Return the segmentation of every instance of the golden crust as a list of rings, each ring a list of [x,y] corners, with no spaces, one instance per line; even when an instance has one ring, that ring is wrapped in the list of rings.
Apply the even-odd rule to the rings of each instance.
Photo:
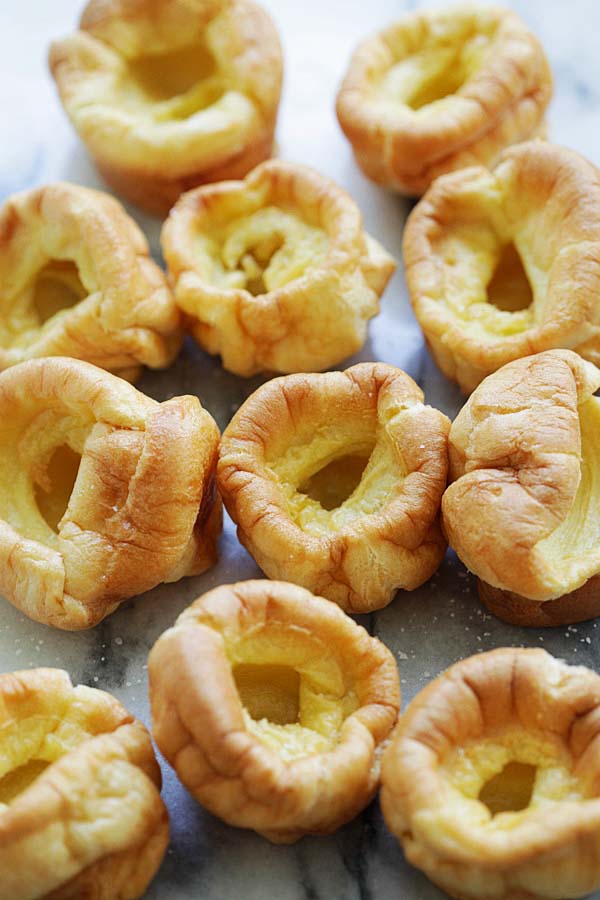
[[[159,404],[120,379],[86,363],[70,359],[50,358],[26,362],[5,371],[0,380],[0,592],[29,617],[68,630],[94,626],[126,599],[160,583],[203,571],[216,560],[216,544],[221,525],[221,506],[215,495],[215,469],[219,434],[216,425],[195,397],[177,397]]]
[[[180,316],[162,270],[150,259],[148,245],[141,231],[116,200],[103,193],[72,184],[57,183],[11,196],[0,210],[0,300],[3,309],[0,319],[0,370],[35,356],[68,356],[83,359],[131,379],[144,364],[157,369],[170,365],[181,345]]]
[[[600,519],[596,497],[599,485],[598,432],[600,428],[600,401],[592,395],[600,385],[600,371],[571,351],[554,350],[515,361],[487,378],[474,392],[452,426],[449,441],[452,481],[442,502],[444,527],[450,543],[467,566],[487,584],[538,602],[529,604],[530,624],[540,624],[544,619],[543,601],[553,600],[578,589],[600,571]],[[577,620],[578,602],[584,612],[591,610],[583,594],[554,608],[557,623]],[[547,607],[549,625],[553,607]]]
[[[49,61],[65,110],[107,182],[129,199],[156,214],[165,214],[182,192],[207,181],[240,177],[271,154],[282,79],[282,56],[278,35],[268,14],[249,0],[210,2],[196,0],[90,0],[83,14],[78,32],[51,45]]]
[[[421,195],[439,175],[478,163],[490,166],[507,146],[544,133],[544,113],[552,94],[552,77],[542,46],[515,14],[500,7],[485,8],[471,5],[408,14],[379,34],[363,42],[355,51],[337,97],[337,113],[342,129],[351,142],[358,163],[367,176],[383,186],[411,195]]]
[[[148,732],[113,696],[84,686],[73,687],[66,672],[55,669],[34,669],[0,675],[0,869],[2,873],[1,900],[73,900],[84,897],[88,900],[132,900],[142,896],[160,864],[169,840],[168,814],[160,796],[161,777]]]
[[[542,133],[544,112],[552,95],[552,76],[541,44],[514,13],[500,7],[480,7],[469,5],[409,14],[357,47],[337,97],[337,116],[344,132],[353,147],[357,162],[369,178],[386,187],[411,195],[421,195],[438,176],[477,163],[492,165],[506,147]]]
[[[365,363],[341,372],[295,375],[275,379],[260,387],[239,409],[222,436],[217,481],[227,509],[238,527],[238,537],[269,577],[291,580],[339,604],[345,611],[364,612],[388,605],[398,587],[411,591],[429,578],[439,565],[446,549],[438,518],[441,497],[446,485],[448,420],[441,412],[422,404],[423,393],[406,374],[390,365]]]
[[[291,842],[306,834],[327,834],[355,816],[371,799],[379,781],[379,756],[398,715],[401,691],[394,659],[388,649],[333,605],[297,586],[280,582],[250,581],[216,588],[195,601],[161,637],[150,653],[149,668],[153,731],[156,742],[187,788],[201,804],[230,824],[256,830],[274,842]]]
[[[600,736],[600,677],[585,668],[568,666],[538,649],[499,649],[461,661],[421,691],[401,719],[383,758],[381,804],[386,823],[400,840],[408,860],[453,897],[468,900],[544,900],[581,897],[600,887],[600,774],[597,749]]]
[[[181,197],[163,227],[162,244],[176,300],[186,316],[188,327],[204,350],[221,354],[225,369],[246,376],[262,371],[288,372],[320,370],[336,364],[361,348],[366,338],[368,320],[378,313],[378,300],[395,269],[395,262],[378,243],[364,233],[360,212],[347,192],[306,166],[275,160],[262,164],[241,181],[206,186]]]
[[[487,375],[513,359],[557,347],[572,349],[593,362],[600,363],[600,305],[595,300],[600,294],[600,175],[597,169],[575,152],[537,140],[507,150],[493,173],[476,166],[438,179],[411,214],[404,235],[404,257],[407,283],[414,310],[432,353],[443,372],[468,393]]]

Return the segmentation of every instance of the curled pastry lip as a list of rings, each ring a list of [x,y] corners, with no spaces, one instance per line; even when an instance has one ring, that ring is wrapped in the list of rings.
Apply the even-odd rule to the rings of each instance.
[[[439,175],[475,164],[492,165],[505,147],[544,133],[544,113],[552,94],[552,77],[542,46],[515,14],[501,7],[485,8],[471,5],[409,14],[359,45],[353,56],[337,96],[336,111],[342,129],[353,146],[356,159],[366,175],[382,185],[409,195],[421,195]]]
[[[253,829],[275,842],[292,842],[306,834],[327,834],[353,818],[370,800],[378,785],[380,753],[397,718],[400,702],[399,680],[392,653],[331,603],[287,582],[259,580],[221,586],[198,598],[159,639],[148,657],[153,733],[158,745],[194,798],[231,825]],[[265,668],[267,680],[257,686],[257,706],[250,712],[244,703],[253,704],[238,684],[240,668],[255,674]],[[273,704],[279,678],[286,711],[295,703],[298,709],[281,724],[264,714]]]
[[[321,370],[335,364],[360,349],[366,338],[368,320],[378,313],[378,301],[394,271],[396,263],[378,243],[364,232],[360,212],[351,197],[339,186],[308,167],[273,159],[258,166],[241,181],[229,181],[202,187],[181,196],[163,227],[161,241],[175,297],[185,316],[187,328],[209,353],[220,354],[225,368],[246,377],[261,371],[286,372]]]
[[[182,192],[202,183],[241,176],[271,154],[282,80],[282,52],[277,32],[267,13],[249,0],[233,0],[227,3],[185,2],[178,0],[138,3],[135,10],[124,0],[90,0],[83,14],[78,32],[52,44],[48,60],[67,114],[91,153],[102,175],[117,191],[151,212],[164,215]]]
[[[0,591],[32,619],[70,630],[88,627],[100,621],[126,599],[166,581],[205,571],[216,559],[216,543],[221,527],[221,505],[213,490],[219,433],[216,425],[196,397],[183,396],[159,404],[120,379],[81,360],[53,357],[14,365],[0,375],[0,445],[2,492],[0,507]],[[76,460],[72,486],[68,485],[54,523],[45,518],[41,496],[56,490],[51,469],[54,453],[66,449]]]
[[[41,897],[104,895],[108,883],[114,896],[141,897],[159,866],[169,841],[168,813],[160,797],[161,775],[147,730],[110,694],[82,686],[73,687],[65,671],[40,668],[0,675],[0,725],[2,756],[0,775],[0,860],[2,900],[34,900]]]
[[[484,602],[493,604],[492,588],[518,595],[524,604],[521,624],[543,624],[545,604],[579,589],[600,572],[597,436],[600,425],[599,400],[592,395],[600,384],[600,370],[570,350],[553,350],[511,362],[488,377],[476,389],[451,427],[449,441],[452,482],[442,500],[443,525],[450,543],[467,566],[483,581]],[[584,591],[565,603],[547,606],[547,624],[576,621],[579,613],[593,614],[594,606]],[[520,617],[514,598],[506,597],[505,616]]]
[[[423,404],[423,393],[403,371],[382,363],[363,363],[342,372],[291,375],[275,379],[260,387],[240,408],[222,435],[217,478],[225,506],[238,528],[238,537],[269,577],[291,580],[337,603],[348,612],[365,612],[388,605],[398,588],[412,590],[428,579],[439,565],[447,547],[439,526],[439,507],[446,484],[448,420],[441,412]],[[311,496],[310,480],[338,460],[343,468],[345,458],[360,465],[341,496],[323,506],[319,495]],[[329,481],[335,487],[336,474]]]
[[[600,333],[595,306],[600,280],[600,179],[597,168],[573,151],[542,141],[531,141],[507,149],[492,172],[478,166],[440,177],[411,213],[404,233],[403,248],[407,283],[412,304],[431,351],[442,371],[469,393],[486,376],[512,360],[554,348],[569,348],[595,363],[599,361]],[[499,298],[493,299],[493,282],[512,248],[513,259]],[[529,296],[512,308],[510,303],[524,286]]]
[[[570,667],[539,649],[502,648],[458,662],[418,694],[400,720],[383,757],[381,803],[385,821],[401,843],[408,860],[452,896],[462,900],[532,898],[584,897],[600,885],[600,810],[597,744],[600,696],[600,677],[584,667]],[[514,773],[508,775],[500,807],[488,807],[484,788],[514,763],[530,771],[529,795],[520,796]]]

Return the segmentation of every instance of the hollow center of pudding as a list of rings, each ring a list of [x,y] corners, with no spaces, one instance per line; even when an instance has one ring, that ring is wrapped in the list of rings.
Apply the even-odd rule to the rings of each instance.
[[[370,453],[357,454],[343,456],[330,462],[305,480],[298,488],[299,492],[318,502],[326,510],[332,510],[341,506],[354,492],[359,485],[370,457]]]
[[[563,594],[579,587],[598,571],[600,556],[600,456],[597,437],[600,432],[600,397],[591,397],[578,409],[581,439],[580,480],[574,500],[565,519],[549,536],[536,544],[536,551],[541,557],[549,575]]]
[[[226,288],[246,290],[255,297],[283,287],[321,265],[324,261],[329,249],[329,237],[319,225],[305,221],[299,211],[272,205],[268,205],[224,224],[206,219],[197,232],[196,247],[200,265],[213,283]]]
[[[197,84],[214,75],[217,69],[215,58],[206,45],[193,45],[162,54],[150,55],[133,60],[128,63],[129,75],[147,97],[154,102],[169,100],[186,93]]]
[[[528,807],[531,801],[537,770],[534,765],[513,761],[505,765],[501,771],[485,783],[479,794],[479,799],[490,811],[494,815],[503,812],[518,812]]]
[[[287,725],[299,722],[300,700],[300,675],[293,667],[282,665],[240,664],[233,669],[235,683],[242,703],[252,718],[257,721],[264,719],[278,725]]]
[[[533,299],[533,292],[519,253],[513,243],[509,243],[503,248],[487,288],[487,294],[488,302],[494,305],[497,309],[510,312],[524,310],[531,306]]]
[[[26,790],[50,764],[49,760],[33,759],[20,766],[10,771],[0,779],[0,804],[8,805],[18,796]]]
[[[377,93],[384,100],[402,103],[416,111],[457,93],[482,65],[484,55],[489,47],[493,34],[493,27],[486,33],[478,31],[460,35],[431,34],[416,52],[404,55],[405,51],[403,47],[396,62],[388,69],[379,83]]]
[[[43,324],[60,311],[74,306],[87,296],[88,292],[82,283],[77,266],[72,260],[51,260],[37,275],[33,288],[32,303],[40,325]]]
[[[42,483],[35,483],[35,498],[40,512],[51,529],[56,532],[58,528],[58,524],[66,511],[77,476],[82,457],[67,445],[62,445],[54,451],[48,464]]]

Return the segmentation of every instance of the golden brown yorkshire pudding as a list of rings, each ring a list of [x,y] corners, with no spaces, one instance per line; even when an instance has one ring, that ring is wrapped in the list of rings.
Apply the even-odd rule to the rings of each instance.
[[[361,213],[345,190],[307,167],[275,160],[260,165],[242,181],[205,186],[183,196],[174,207],[162,231],[163,250],[178,305],[185,313],[190,331],[206,351],[221,354],[225,369],[246,376],[262,371],[288,372],[321,370],[337,363],[363,347],[367,331],[367,321],[378,313],[378,300],[395,269],[395,261],[363,230]]]
[[[439,179],[410,215],[404,237],[404,261],[411,302],[435,360],[444,373],[468,393],[487,375],[511,360],[556,347],[571,348],[598,365],[600,359],[600,173],[577,153],[539,140],[509,149],[493,172],[477,166]]]
[[[407,14],[379,34],[363,42],[355,52],[337,97],[337,115],[342,128],[351,143],[358,163],[368,177],[382,185],[410,195],[421,195],[434,179],[447,172],[478,163],[490,166],[507,146],[545,133],[544,113],[552,94],[552,77],[542,46],[515,14],[503,8],[467,5]]]
[[[83,686],[73,687],[66,672],[56,669],[36,669],[0,675],[0,863],[2,900],[133,900],[142,896],[160,864],[169,840],[168,814],[160,796],[161,775],[147,730],[110,694]]]
[[[582,667],[569,667],[541,649],[498,649],[457,663],[418,694],[399,723],[383,759],[381,803],[386,822],[402,844],[407,859],[452,897],[466,900],[560,900],[583,897],[600,886],[600,676]]]
[[[600,399],[592,395],[600,385],[600,371],[571,351],[554,350],[515,361],[487,378],[474,392],[452,426],[449,439],[452,483],[443,497],[443,523],[449,542],[463,561],[482,581],[480,591],[483,602],[500,618],[522,625],[558,625],[600,615],[600,536]]]
[[[366,806],[378,786],[381,749],[395,723],[400,704],[400,688],[395,661],[386,647],[332,604],[295,585],[264,580],[222,586],[197,599],[160,638],[150,653],[149,668],[153,731],[158,746],[196,800],[230,824],[253,829],[274,842],[292,842],[304,834],[328,834],[355,816]]]
[[[116,377],[83,362],[64,358],[49,358],[16,365],[0,375],[0,592],[28,616],[43,623],[70,630],[97,624],[123,601],[162,582],[203,571],[216,560],[216,541],[221,527],[221,506],[215,495],[214,475],[219,434],[214,421],[195,397],[177,397],[159,404]]]
[[[448,419],[440,412],[423,404],[423,393],[407,374],[387,364],[363,363],[342,372],[296,375],[275,379],[260,387],[239,409],[222,436],[217,479],[227,510],[237,525],[240,540],[268,576],[293,581],[353,612],[366,612],[389,604],[397,588],[412,590],[428,579],[437,568],[447,547],[439,526],[439,506],[446,485]]]
[[[50,49],[50,67],[67,113],[107,182],[131,201],[157,214],[165,214],[182,192],[203,182],[240,177],[271,154],[282,79],[282,59],[279,39],[269,16],[250,0],[90,0],[81,17],[80,30],[65,40],[55,42]]]
[[[64,355],[84,359],[132,380],[144,364],[154,368],[167,367],[176,355],[181,343],[180,316],[162,271],[150,258],[146,238],[117,201],[105,194],[73,184],[57,183],[11,196],[0,210],[0,370],[32,357]]]

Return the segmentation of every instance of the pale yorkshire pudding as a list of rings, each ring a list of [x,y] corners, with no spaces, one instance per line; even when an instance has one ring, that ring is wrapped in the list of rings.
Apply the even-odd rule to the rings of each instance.
[[[161,775],[147,730],[110,694],[83,686],[73,687],[66,672],[56,669],[36,669],[0,675],[0,895],[3,900],[131,900],[142,896],[160,864],[169,840],[168,814],[160,796]]]
[[[364,41],[355,51],[337,97],[337,114],[341,127],[352,145],[357,161],[367,176],[382,185],[408,195],[421,195],[439,175],[477,163],[491,165],[508,145],[545,133],[544,113],[552,95],[552,77],[542,46],[515,14],[500,7],[463,6],[410,13],[378,34]]]
[[[162,232],[163,250],[178,305],[186,315],[189,330],[206,351],[221,355],[224,368],[246,377],[260,371],[292,372],[320,370],[336,364],[361,348],[366,338],[368,320],[378,313],[378,300],[395,269],[395,262],[380,245],[363,231],[361,212],[345,191],[310,168],[274,159],[256,168],[245,180],[205,186],[183,196],[172,210]]]
[[[64,629],[81,629],[98,623],[124,600],[163,582],[203,571],[216,560],[216,543],[221,525],[221,506],[215,495],[215,470],[219,433],[213,420],[195,397],[177,397],[159,404],[123,381],[86,363],[66,358],[50,358],[23,363],[0,374],[0,592],[32,619]]]
[[[557,347],[571,348],[598,365],[600,358],[600,174],[594,166],[572,151],[539,140],[508,149],[493,173],[478,166],[440,178],[411,213],[404,235],[404,257],[407,282],[414,310],[434,358],[446,376],[458,382],[463,390],[469,393],[484,377],[514,359]]]
[[[353,612],[365,612],[388,605],[398,587],[411,591],[429,578],[442,560],[446,547],[439,525],[439,506],[446,485],[448,420],[441,412],[423,404],[423,393],[407,374],[389,365],[364,362],[343,372],[292,375],[272,380],[258,389],[239,409],[222,436],[218,469],[219,487],[229,514],[237,525],[239,539],[269,577],[293,581]]]
[[[157,214],[165,214],[182,192],[203,182],[240,177],[271,154],[282,79],[282,54],[277,32],[266,12],[247,0],[89,0],[76,33],[51,45],[49,61],[66,112],[108,183],[133,202]]]
[[[407,859],[452,897],[466,900],[560,900],[583,897],[600,886],[600,676],[582,667],[569,667],[541,649],[498,649],[457,663],[418,694],[399,723],[383,759],[381,803],[385,820],[402,845]]]
[[[449,438],[452,483],[443,497],[443,523],[449,542],[466,565],[480,578],[481,600],[500,618],[522,625],[558,625],[600,615],[600,536],[600,399],[592,395],[600,385],[600,371],[571,351],[553,350],[516,361],[488,377],[474,392],[452,426]]]
[[[150,259],[147,241],[138,227],[115,199],[103,193],[72,184],[57,183],[11,196],[0,210],[0,370],[32,357],[64,355],[86,360],[132,380],[144,364],[157,369],[170,365],[181,345],[180,316],[162,270]]]
[[[328,834],[355,816],[366,806],[378,786],[380,753],[396,720],[400,704],[400,690],[397,669],[391,652],[332,604],[299,587],[282,582],[250,581],[217,588],[197,599],[159,639],[150,653],[149,670],[153,733],[158,746],[193,796],[213,813],[233,825],[253,829],[274,842],[290,843],[304,834]]]

